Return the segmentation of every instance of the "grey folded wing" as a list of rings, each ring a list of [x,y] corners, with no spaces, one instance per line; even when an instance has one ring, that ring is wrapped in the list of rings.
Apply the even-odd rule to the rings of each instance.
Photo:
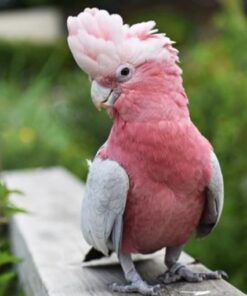
[[[212,150],[210,157],[212,172],[211,178],[209,184],[206,189],[206,197],[207,197],[204,210],[198,226],[196,231],[196,235],[199,239],[209,234],[214,228],[217,224],[220,218],[222,212],[224,201],[224,189],[223,178],[220,166],[217,158],[214,152]]]
[[[109,160],[103,160],[98,157],[97,156],[90,166],[86,186],[86,192],[82,202],[81,219],[81,225],[83,234],[86,241],[96,249],[107,255],[110,249],[118,253],[122,235],[122,225],[123,215],[125,208],[129,186],[129,181],[128,176],[124,169],[115,161]]]

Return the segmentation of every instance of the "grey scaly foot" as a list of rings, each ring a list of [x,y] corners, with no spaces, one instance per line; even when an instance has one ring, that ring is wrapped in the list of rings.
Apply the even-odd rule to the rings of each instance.
[[[128,293],[139,293],[142,295],[155,296],[160,294],[162,290],[161,285],[150,285],[148,284],[144,281],[136,270],[130,255],[125,255],[121,252],[117,255],[119,255],[119,260],[122,268],[124,272],[125,278],[128,284],[121,284],[115,283],[110,286],[111,290],[115,292]]]
[[[110,287],[113,292],[128,293],[141,293],[139,294],[144,295],[153,296],[160,295],[161,290],[162,290],[160,285],[153,285],[155,286],[149,285],[145,282],[141,280],[138,280],[138,281],[128,284],[124,285],[124,284],[113,283]]]
[[[169,269],[163,274],[158,277],[158,278],[161,282],[165,284],[169,284],[175,282],[185,280],[183,281],[194,282],[200,282],[204,280],[219,279],[223,278],[221,277],[226,277],[227,279],[227,274],[223,271],[220,270],[211,272],[195,272],[191,270],[187,267],[178,263],[176,263]]]

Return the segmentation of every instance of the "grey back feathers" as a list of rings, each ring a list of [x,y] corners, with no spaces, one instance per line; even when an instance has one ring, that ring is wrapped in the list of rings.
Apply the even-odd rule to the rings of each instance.
[[[101,160],[97,156],[90,166],[86,186],[86,193],[82,203],[81,227],[85,240],[96,249],[106,255],[109,253],[109,249],[112,249],[118,253],[122,234],[122,225],[123,215],[125,208],[129,186],[129,181],[128,176],[124,169],[116,162],[111,160]]]
[[[209,184],[206,189],[206,194],[207,198],[202,216],[199,224],[197,228],[196,233],[197,238],[202,238],[211,232],[218,222],[220,218],[222,212],[224,200],[224,189],[223,178],[218,160],[214,152],[212,150],[210,157],[211,166],[212,170],[212,175]]]

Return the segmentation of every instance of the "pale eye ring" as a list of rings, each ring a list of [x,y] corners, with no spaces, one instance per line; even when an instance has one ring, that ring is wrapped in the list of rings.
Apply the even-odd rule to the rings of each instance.
[[[132,65],[128,64],[124,64],[122,65],[121,65],[117,68],[116,73],[116,77],[119,82],[124,82],[128,80],[133,76],[134,72],[134,67]]]

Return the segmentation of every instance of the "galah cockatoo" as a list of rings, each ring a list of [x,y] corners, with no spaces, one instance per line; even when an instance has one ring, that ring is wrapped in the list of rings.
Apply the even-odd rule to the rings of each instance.
[[[222,211],[223,203],[223,178],[218,160],[210,144],[201,134],[190,119],[188,108],[188,100],[182,84],[181,71],[178,65],[178,51],[172,46],[173,42],[163,34],[157,33],[154,20],[133,25],[124,24],[121,16],[94,8],[87,8],[76,17],[68,17],[68,43],[73,56],[80,68],[88,74],[92,82],[91,89],[92,102],[99,108],[104,107],[113,119],[113,125],[106,143],[99,149],[95,158],[90,166],[82,208],[82,230],[85,240],[94,248],[91,253],[99,256],[99,252],[107,255],[113,251],[117,253],[127,284],[112,284],[112,290],[120,292],[138,292],[144,295],[156,295],[161,287],[147,284],[137,272],[131,258],[132,253],[151,253],[166,247],[165,262],[168,270],[158,278],[165,284],[180,280],[196,282],[206,279],[219,279],[225,273],[221,271],[197,273],[177,262],[184,245],[194,232],[201,238],[209,234],[218,222]]]

